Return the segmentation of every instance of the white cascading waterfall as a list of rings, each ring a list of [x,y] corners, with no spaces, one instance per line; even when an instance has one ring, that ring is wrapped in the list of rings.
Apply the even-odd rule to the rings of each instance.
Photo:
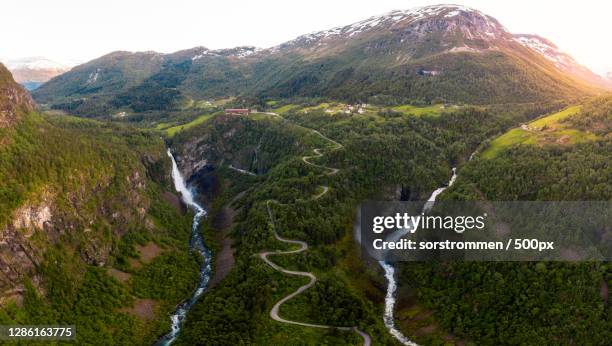
[[[189,246],[191,251],[197,252],[202,258],[202,263],[200,267],[198,284],[192,295],[178,306],[176,310],[171,316],[171,331],[158,341],[156,345],[168,346],[175,341],[179,334],[184,320],[188,312],[193,306],[205,290],[211,277],[211,261],[212,257],[210,251],[206,246],[202,237],[199,231],[200,220],[207,215],[206,211],[201,205],[196,202],[194,194],[187,185],[169,148],[167,152],[172,162],[172,177],[176,191],[180,193],[182,201],[195,212],[193,220]]]
[[[397,339],[401,344],[409,346],[417,346],[417,344],[404,335],[395,325],[394,312],[396,301],[396,296],[397,282],[395,276],[395,267],[391,264],[384,261],[378,261],[385,273],[385,277],[388,284],[385,299],[384,323],[391,335]],[[447,185],[436,189],[430,196],[424,206],[422,212],[427,213],[433,206],[438,196],[455,182],[457,175],[456,168],[452,168],[452,175]],[[405,228],[407,229],[395,231],[392,235],[393,240],[397,240],[407,234],[410,228]]]

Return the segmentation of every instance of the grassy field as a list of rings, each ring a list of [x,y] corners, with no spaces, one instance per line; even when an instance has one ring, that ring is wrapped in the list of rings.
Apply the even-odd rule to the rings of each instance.
[[[283,114],[300,107],[299,105],[293,104],[289,104],[273,109],[273,112],[280,114]]]
[[[305,113],[317,111],[323,111],[331,115],[342,113],[347,114],[351,113],[356,114],[357,110],[361,108],[362,115],[375,115],[380,111],[389,110],[409,116],[439,116],[443,113],[458,109],[460,106],[451,105],[451,106],[440,104],[422,107],[410,105],[402,105],[389,107],[376,105],[366,105],[365,107],[361,107],[358,105],[352,105],[353,109],[352,111],[347,110],[350,105],[341,103],[321,103],[314,106],[306,106],[295,104],[287,104],[272,110],[280,115],[292,111],[296,111],[299,113]]]
[[[281,114],[281,115],[291,111],[295,111],[299,113],[305,113],[319,111],[324,111],[325,113],[332,114],[345,113],[349,105],[342,103],[332,103],[324,102],[313,106],[309,106],[294,104],[290,104],[284,105],[272,110],[276,113]],[[358,106],[354,106],[355,112]]]
[[[483,154],[483,158],[493,158],[500,152],[512,146],[521,144],[528,145],[540,145],[556,143],[561,145],[568,144],[573,144],[596,139],[594,134],[570,128],[560,121],[570,116],[579,113],[581,108],[580,106],[572,106],[561,111],[541,118],[517,128],[511,130],[493,140]]]
[[[447,106],[440,104],[422,107],[410,105],[404,105],[391,107],[390,109],[394,111],[399,112],[405,115],[424,116],[422,115],[435,116],[439,116],[445,112],[455,109],[460,108],[457,106]]]
[[[212,118],[216,114],[203,114],[192,121],[188,123],[180,125],[169,127],[164,129],[165,124],[161,124],[157,125],[157,129],[165,131],[166,134],[171,137],[175,135],[178,132],[193,127],[202,123]]]
[[[256,120],[265,120],[263,119],[272,120],[282,120],[278,116],[269,114],[261,113],[253,113],[249,115],[250,118]]]
[[[556,126],[559,121],[572,115],[577,114],[580,110],[582,106],[574,106],[566,108],[562,111],[544,117],[536,120],[530,123],[529,122],[529,127],[534,128],[542,128],[546,126]]]

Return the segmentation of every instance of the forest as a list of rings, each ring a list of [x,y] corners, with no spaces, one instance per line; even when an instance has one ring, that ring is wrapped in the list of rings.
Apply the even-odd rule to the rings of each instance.
[[[274,258],[285,267],[316,272],[321,279],[310,291],[283,306],[281,313],[299,320],[337,325],[357,324],[382,344],[393,343],[381,324],[383,283],[376,265],[361,260],[351,237],[354,208],[362,201],[370,198],[391,200],[402,198],[418,200],[447,181],[453,166],[460,165],[467,170],[481,160],[467,163],[470,154],[485,147],[488,139],[497,136],[516,124],[562,108],[563,104],[552,103],[548,105],[527,105],[512,107],[466,107],[441,116],[417,116],[407,115],[387,117],[376,114],[329,114],[323,111],[298,112],[299,106],[282,114],[284,120],[277,117],[217,117],[183,132],[173,138],[181,157],[187,158],[205,148],[214,165],[228,160],[239,167],[260,173],[244,186],[244,176],[239,188],[233,185],[239,173],[220,167],[220,173],[229,188],[221,192],[216,203],[228,203],[240,189],[249,191],[232,205],[238,212],[231,235],[235,240],[236,264],[229,276],[218,286],[208,292],[190,314],[178,344],[197,344],[202,340],[223,343],[295,342],[310,332],[309,340],[325,340],[330,343],[339,343],[335,336],[324,333],[280,325],[269,320],[267,313],[273,303],[299,285],[299,280],[279,275],[252,255],[258,251],[284,247],[271,237],[264,201],[271,199],[289,204],[273,206],[277,225],[287,238],[307,240],[311,247],[308,252],[299,256]],[[299,157],[322,145],[301,128],[314,128],[344,145],[342,150],[331,151],[328,143],[326,154],[318,163],[340,168],[338,175],[326,176],[303,164]],[[462,333],[453,329],[454,321],[441,314],[436,316],[437,323],[460,339],[489,344],[503,340],[483,333]],[[420,335],[404,330],[420,342],[444,343],[445,337],[441,332]],[[401,266],[402,277],[411,275],[419,268],[431,271],[439,266],[435,263],[419,265],[407,271]],[[330,186],[329,192],[314,204],[308,197],[316,194],[320,185]],[[434,309],[428,302],[436,299],[423,292],[444,292],[440,287],[422,292],[422,305]],[[265,157],[278,152],[287,154],[266,159],[265,168],[253,163],[256,157]],[[291,152],[277,132],[281,128],[284,136],[291,133],[293,145]],[[458,186],[447,194],[456,198],[470,198]],[[599,320],[601,334],[591,334],[594,343],[607,333]],[[347,334],[343,343],[359,343]],[[570,317],[571,311],[561,307],[560,314]],[[587,277],[592,279],[601,273],[601,267]],[[323,294],[326,313],[319,311]],[[584,303],[586,307],[598,298],[590,297]],[[594,313],[589,318],[600,318],[602,314]],[[552,340],[550,335],[537,340]],[[235,128],[231,138],[226,135]],[[525,284],[528,277],[521,274]],[[481,172],[492,172],[484,167]],[[483,287],[486,292],[493,288]]]
[[[289,248],[273,238],[265,201],[279,201],[272,206],[277,228],[283,237],[307,241],[311,248],[303,254],[273,258],[282,267],[316,273],[318,282],[303,294],[283,305],[279,314],[295,320],[341,326],[358,326],[380,344],[395,344],[382,322],[385,282],[376,263],[361,257],[352,235],[356,207],[365,200],[421,200],[448,181],[452,167],[459,167],[460,179],[440,198],[448,200],[610,200],[609,150],[610,99],[605,97],[583,102],[580,113],[561,120],[564,125],[594,134],[595,139],[575,144],[543,143],[512,146],[490,158],[479,157],[495,138],[516,126],[568,107],[566,102],[457,107],[385,106],[362,113],[328,112],[319,105],[333,100],[297,98],[280,102],[245,99],[229,100],[225,107],[254,105],[283,115],[225,116],[214,106],[203,114],[198,111],[157,113],[104,123],[59,115],[32,115],[7,132],[10,143],[0,151],[3,179],[11,184],[2,185],[2,222],[7,222],[16,206],[40,197],[41,185],[54,193],[56,204],[53,211],[81,228],[88,217],[97,219],[90,227],[98,248],[108,249],[107,257],[86,246],[82,235],[68,233],[46,250],[39,271],[45,278],[43,295],[35,282],[24,281],[24,303],[9,305],[0,316],[1,322],[79,323],[79,341],[106,339],[109,344],[140,344],[152,342],[168,331],[167,315],[194,288],[199,260],[187,251],[190,215],[174,208],[163,196],[171,189],[164,146],[169,145],[209,208],[210,216],[201,229],[214,252],[220,251],[214,220],[227,207],[235,211],[230,235],[233,241],[235,264],[225,279],[207,291],[189,314],[176,344],[270,344],[308,342],[319,344],[360,344],[356,333],[289,326],[272,321],[268,314],[272,305],[305,282],[278,273],[256,256],[259,251]],[[462,343],[485,344],[548,343],[576,338],[587,344],[601,344],[610,338],[609,306],[602,302],[600,289],[611,280],[607,263],[433,263],[400,264],[398,323],[403,332],[416,342],[428,344]],[[335,175],[321,174],[326,170],[305,164],[301,156],[311,155],[315,147],[326,153],[315,163],[340,169]],[[145,219],[126,213],[118,222],[102,208],[134,210],[134,204],[145,208]],[[143,302],[154,302],[154,320],[133,314],[133,307]],[[68,196],[82,186],[96,192],[90,200],[70,200]],[[154,243],[162,252],[149,262],[144,262],[142,249]],[[309,129],[315,129],[343,145],[339,151]],[[15,166],[32,168],[25,175],[15,174]],[[322,184],[330,189],[314,202],[311,197],[321,193]],[[83,210],[82,215],[72,215],[74,202]],[[126,282],[108,270],[128,275]],[[244,169],[254,175],[241,174],[230,167]],[[135,196],[133,190],[140,180],[144,183]],[[205,170],[197,170],[205,156]],[[142,179],[132,180],[136,170]]]
[[[612,75],[601,32],[583,24],[607,24],[597,6],[489,4],[481,9],[442,4],[391,10],[383,0],[363,6],[286,2],[281,6],[204,2],[133,5],[112,9],[103,1],[83,6],[21,6],[19,1],[9,5],[2,22],[10,33],[0,61],[0,325],[75,325],[75,341],[50,341],[54,345],[401,345],[465,346],[530,345],[612,345],[612,325],[609,291],[612,284],[612,228],[607,221],[612,213]],[[416,250],[367,251],[372,243],[367,205],[404,205],[403,211],[433,225],[383,227],[378,237],[400,230],[410,234],[381,239],[392,245],[418,242]],[[541,29],[547,37],[510,31],[519,22],[523,28]],[[520,240],[539,249],[511,249]],[[381,10],[355,22],[368,8]],[[30,340],[8,343],[18,345],[44,344]]]
[[[604,345],[612,336],[611,309],[603,288],[612,285],[612,269],[608,262],[470,263],[410,263],[401,266],[401,278],[411,296],[436,314],[442,326],[458,336],[482,344],[534,344],[565,343],[569,340],[579,344]],[[579,113],[564,120],[572,126],[604,135],[593,141],[574,145],[553,144],[535,145],[520,145],[509,148],[490,159],[476,158],[462,167],[457,183],[441,197],[446,200],[539,201],[610,201],[612,197],[610,186],[612,175],[610,156],[612,142],[608,132],[600,132],[611,124],[612,116],[612,97],[600,97],[586,102]]]
[[[77,342],[81,344],[150,344],[169,329],[168,313],[193,290],[200,259],[189,255],[187,247],[191,223],[190,215],[177,211],[163,196],[171,187],[168,175],[170,168],[163,143],[157,134],[116,124],[103,123],[66,116],[31,113],[23,115],[14,127],[2,130],[3,145],[0,153],[0,230],[22,232],[12,221],[18,207],[42,204],[48,206],[51,217],[40,229],[34,229],[29,237],[14,236],[10,247],[2,246],[2,261],[10,260],[5,272],[20,279],[7,282],[4,275],[0,280],[3,290],[10,290],[12,284],[18,298],[4,301],[0,314],[0,324],[77,324]],[[10,252],[11,247],[28,248],[32,269],[16,254]],[[159,255],[149,260],[145,257],[144,248],[160,249]],[[150,315],[142,315],[137,307],[151,305]]]

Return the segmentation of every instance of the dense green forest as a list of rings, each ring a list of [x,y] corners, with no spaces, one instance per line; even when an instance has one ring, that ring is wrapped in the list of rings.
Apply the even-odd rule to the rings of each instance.
[[[604,345],[612,338],[612,325],[606,287],[612,285],[612,269],[608,263],[577,263],[545,262],[539,263],[402,263],[400,281],[406,286],[405,305],[413,298],[426,308],[432,309],[443,327],[458,336],[482,344],[531,344],[568,343]],[[595,140],[573,145],[554,143],[513,145],[490,159],[476,158],[464,166],[456,183],[442,198],[447,199],[509,201],[519,200],[578,201],[593,200],[610,201],[612,197],[610,186],[612,171],[610,156],[612,145],[608,130],[612,119],[612,97],[600,97],[585,103],[580,112],[564,120],[564,124],[600,135]]]
[[[201,121],[199,113],[172,113],[160,119],[164,127],[186,124],[166,139],[209,207],[210,217],[202,229],[210,246],[219,251],[214,220],[226,207],[236,211],[231,230],[236,261],[229,275],[204,295],[189,314],[177,344],[294,343],[360,344],[361,340],[355,333],[283,325],[268,318],[270,306],[305,282],[274,271],[255,255],[260,251],[287,247],[273,239],[264,201],[271,199],[281,202],[272,207],[281,236],[308,241],[310,249],[302,254],[273,259],[285,268],[315,272],[319,280],[314,287],[282,306],[280,314],[295,320],[341,326],[357,325],[379,344],[395,344],[381,321],[385,284],[377,264],[362,260],[352,237],[355,206],[366,199],[419,200],[447,181],[452,167],[459,165],[461,173],[456,185],[441,197],[446,199],[551,200],[610,199],[609,139],[607,135],[609,99],[601,98],[583,104],[580,113],[561,120],[563,125],[594,133],[597,140],[571,144],[545,143],[513,146],[487,159],[477,156],[468,162],[470,153],[487,151],[490,140],[516,125],[564,108],[564,103],[427,108],[427,113],[414,106],[370,108],[364,114],[327,111],[316,106],[322,101],[303,100],[292,103],[259,103],[263,107],[276,107],[283,115],[223,116],[214,106]],[[49,200],[41,191],[52,191],[53,213],[65,217],[64,223],[91,230],[88,234],[68,233],[46,248],[38,272],[43,282],[25,280],[23,299],[6,305],[0,317],[4,323],[78,323],[81,342],[103,338],[110,344],[151,342],[168,330],[169,323],[165,317],[194,288],[199,260],[186,251],[191,217],[172,206],[167,198],[169,164],[157,131],[130,128],[122,123],[103,123],[63,116],[33,114],[5,132],[10,141],[2,150],[4,181],[24,183],[3,185],[4,223],[11,219],[11,211],[25,203]],[[611,280],[608,264],[413,263],[400,266],[400,303],[397,314],[402,331],[419,343],[432,344],[465,341],[481,344],[513,344],[534,340],[545,343],[576,338],[597,345],[609,338],[609,307],[601,302],[600,285]],[[311,154],[313,148],[323,148],[324,155],[316,163],[341,169],[336,175],[321,175],[324,169],[306,165],[300,157]],[[88,200],[69,199],[80,186],[94,189]],[[316,129],[344,146],[339,151],[309,129]],[[146,249],[153,245],[162,250],[153,258],[145,261]],[[320,185],[329,186],[329,191],[315,202],[310,199],[321,192]],[[31,167],[26,176],[15,174],[15,167]],[[154,318],[136,312],[144,306],[153,311]],[[145,208],[145,217],[132,212],[137,204]],[[117,221],[111,210],[127,210]],[[254,175],[241,174],[229,167],[245,169]],[[158,126],[149,120],[138,125],[145,127]],[[72,215],[75,202],[81,214]]]
[[[264,250],[288,248],[274,239],[264,201],[277,200],[273,207],[277,229],[283,237],[306,240],[311,247],[305,253],[273,259],[285,268],[314,272],[319,279],[313,287],[281,307],[281,315],[295,320],[341,326],[359,326],[379,344],[395,344],[382,322],[385,282],[376,263],[361,258],[352,236],[355,209],[363,200],[420,200],[448,181],[452,167],[460,166],[460,180],[440,198],[506,200],[610,200],[610,98],[602,97],[583,103],[579,112],[538,129],[537,141],[506,147],[484,157],[496,137],[515,126],[564,109],[566,101],[479,106],[443,104],[427,97],[402,105],[403,98],[379,96],[361,112],[345,112],[348,106],[326,97],[314,99],[298,97],[281,101],[241,98],[178,109],[178,102],[161,113],[162,106],[151,107],[148,90],[172,90],[182,81],[174,75],[160,73],[144,80],[144,84],[127,88],[112,107],[144,105],[138,116],[118,117],[106,123],[58,115],[27,115],[14,127],[1,130],[6,143],[1,150],[1,223],[13,231],[14,213],[24,206],[49,205],[53,219],[24,244],[40,251],[36,267],[23,273],[21,297],[5,304],[0,317],[3,323],[69,323],[79,325],[79,342],[103,339],[110,344],[144,344],[152,342],[169,329],[168,315],[194,288],[199,260],[187,251],[191,217],[168,196],[170,167],[163,146],[172,146],[183,170],[209,207],[210,217],[201,229],[213,251],[220,251],[214,220],[228,208],[235,213],[231,226],[235,263],[226,278],[205,293],[189,314],[177,344],[270,344],[307,342],[326,344],[358,344],[362,341],[355,333],[283,325],[268,318],[271,305],[305,283],[274,271],[254,254]],[[398,323],[402,331],[421,344],[465,342],[484,344],[546,343],[573,339],[600,345],[610,337],[609,306],[602,302],[601,286],[610,282],[610,270],[607,264],[415,263],[400,265]],[[222,107],[254,106],[282,114],[222,115]],[[320,165],[339,168],[338,174],[326,175],[324,168],[306,165],[301,156],[312,155],[313,148],[321,148],[325,155],[313,160]],[[581,134],[580,142],[557,141],[559,136]],[[343,145],[338,151],[312,128]],[[321,185],[330,189],[315,201],[311,198],[321,193]],[[87,232],[58,232],[66,227]],[[166,103],[164,95],[153,96],[153,100]],[[252,175],[237,172],[235,168],[246,170]]]
[[[10,244],[0,248],[3,264],[10,268],[0,280],[3,290],[17,293],[3,300],[0,312],[0,324],[72,324],[77,326],[77,342],[81,344],[149,344],[169,329],[168,313],[194,289],[200,259],[189,255],[187,250],[191,217],[173,207],[164,196],[171,187],[168,176],[170,168],[162,141],[157,134],[113,124],[107,124],[63,116],[44,116],[32,113],[22,115],[14,126],[1,130],[3,144],[0,150],[0,231],[10,233]],[[46,209],[50,215],[41,226],[31,226],[28,235],[19,221],[24,209],[43,217]],[[15,247],[28,250],[28,257],[24,258],[14,251]]]
[[[381,322],[384,282],[376,266],[363,263],[351,238],[354,209],[360,201],[370,198],[389,199],[420,199],[448,180],[452,166],[465,161],[481,143],[517,123],[560,108],[561,104],[539,105],[518,105],[509,112],[506,106],[465,107],[440,115],[352,114],[330,114],[321,109],[299,112],[307,103],[278,116],[266,115],[247,117],[217,116],[204,123],[180,132],[172,140],[180,160],[188,168],[204,156],[212,166],[219,166],[225,183],[215,204],[226,204],[240,191],[247,192],[231,205],[237,212],[232,233],[235,244],[236,266],[219,285],[207,292],[189,315],[178,344],[233,343],[297,342],[308,334],[308,340],[320,340],[320,332],[297,327],[288,327],[270,320],[267,313],[273,303],[299,285],[299,280],[278,274],[253,255],[262,250],[284,247],[272,238],[264,201],[271,199],[287,204],[273,206],[277,227],[287,238],[307,240],[311,247],[306,254],[274,259],[285,267],[316,272],[320,279],[310,291],[283,306],[281,313],[298,320],[335,325],[356,324],[380,343],[393,343]],[[300,156],[310,154],[315,147],[323,147],[326,154],[316,163],[341,169],[336,175],[328,176],[303,163]],[[332,151],[328,143],[305,128],[314,128],[344,145],[343,149]],[[229,164],[258,173],[251,177],[226,168]],[[318,193],[320,185],[330,186],[329,192],[315,202],[309,199]],[[337,343],[332,335],[324,335],[326,342]],[[359,339],[346,339],[348,343],[360,343]],[[442,336],[434,334],[433,339],[442,340]]]
[[[248,46],[223,49],[196,47],[171,53],[117,51],[79,65],[45,82],[30,95],[14,81],[9,71],[0,63],[0,325],[75,325],[77,345],[152,345],[171,330],[170,316],[189,296],[197,299],[178,324],[180,331],[174,345],[360,345],[371,337],[373,345],[399,345],[383,321],[388,283],[380,263],[361,252],[357,223],[360,204],[369,201],[422,201],[458,174],[454,184],[437,197],[443,201],[612,201],[612,95],[605,93],[611,82],[583,67],[545,38],[511,33],[493,17],[461,5],[434,5],[386,13],[354,23],[304,35],[265,50]],[[419,345],[610,345],[612,338],[609,292],[612,270],[610,262],[396,262],[395,326]],[[194,213],[175,190],[170,153],[206,215],[194,230]],[[572,231],[571,236],[594,241],[596,251],[612,244],[612,229],[606,225],[592,233]],[[212,255],[210,282],[200,271],[204,260],[193,248],[192,230],[201,234]],[[249,108],[238,116],[227,108]]]

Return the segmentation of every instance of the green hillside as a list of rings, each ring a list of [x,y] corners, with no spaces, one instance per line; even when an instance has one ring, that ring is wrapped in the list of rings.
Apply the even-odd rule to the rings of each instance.
[[[433,312],[442,327],[457,336],[483,344],[541,344],[556,343],[567,344],[569,340],[586,344],[606,344],[610,337],[610,308],[603,288],[612,285],[612,270],[607,262],[475,263],[454,262],[402,265],[402,281],[411,294],[406,300],[418,298],[417,308]],[[539,146],[541,139],[538,134],[526,139],[516,136],[517,128],[491,141],[493,146],[462,167],[457,183],[441,197],[454,200],[527,201],[584,201],[595,200],[608,201],[612,198],[610,156],[612,144],[608,129],[612,122],[612,97],[607,96],[594,99],[529,123],[529,127],[548,126],[554,131],[575,131],[589,134],[590,140],[559,142],[553,141]],[[600,242],[610,242],[605,234]],[[413,320],[404,325],[419,323]]]
[[[168,175],[170,168],[163,143],[155,133],[63,116],[45,116],[35,113],[22,113],[18,122],[8,129],[0,129],[2,144],[0,152],[0,233],[6,241],[0,248],[0,265],[7,270],[0,281],[0,324],[78,324],[77,342],[97,344],[102,338],[112,344],[150,344],[170,327],[165,317],[191,290],[197,278],[198,262],[188,254],[187,247],[190,230],[190,218],[173,207],[166,197],[171,188]],[[168,273],[175,273],[169,282]]]
[[[193,48],[166,54],[151,52],[114,52],[78,66],[46,83],[29,95],[0,63],[0,325],[76,325],[78,345],[153,345],[171,330],[170,314],[186,309],[173,345],[363,345],[398,345],[388,321],[418,345],[608,345],[612,339],[609,288],[612,283],[612,266],[606,262],[394,262],[396,286],[393,316],[386,320],[389,283],[380,262],[362,253],[356,215],[365,201],[425,201],[443,186],[439,201],[612,201],[612,95],[602,93],[607,83],[541,36],[512,34],[494,18],[474,9],[456,5],[434,5],[405,10],[396,10],[347,25],[308,34],[266,49],[245,46],[226,49]],[[600,247],[612,246],[612,229],[603,227],[599,233],[573,232],[570,237],[590,237]],[[188,190],[184,203],[173,185],[177,167]],[[249,108],[238,115],[225,111],[229,108]]]
[[[202,340],[212,343],[292,344],[301,342],[358,344],[361,340],[350,334],[285,325],[269,319],[269,311],[274,303],[303,284],[302,280],[285,276],[269,268],[256,254],[261,251],[283,248],[272,236],[266,211],[266,200],[279,201],[274,207],[275,220],[282,237],[307,241],[310,247],[306,253],[273,258],[283,267],[315,273],[320,280],[303,295],[283,305],[281,315],[300,321],[338,325],[358,325],[380,344],[393,343],[381,323],[384,294],[384,282],[376,266],[362,263],[352,238],[352,218],[356,207],[363,199],[420,199],[448,180],[451,164],[464,161],[483,140],[511,126],[518,119],[528,119],[550,108],[517,105],[512,111],[477,107],[450,107],[440,114],[412,116],[419,108],[404,106],[405,114],[386,116],[374,107],[363,114],[342,112],[343,104],[319,103],[282,105],[283,115],[218,116],[176,134],[171,141],[185,172],[193,172],[206,156],[207,168],[195,173],[196,183],[204,190],[210,168],[222,179],[217,197],[212,203],[210,221],[224,214],[225,207],[235,210],[231,235],[235,242],[235,263],[232,270],[221,283],[208,291],[190,314],[177,345],[190,345]],[[311,162],[339,169],[337,174],[325,175],[326,169],[309,165],[301,158],[312,154],[314,148],[321,148],[325,155]],[[334,146],[308,129],[315,129],[342,145],[342,149],[332,150]],[[416,339],[444,341],[443,332],[437,331]],[[218,231],[212,221],[206,231],[210,238],[217,239]],[[230,169],[230,165],[258,175],[254,176]]]
[[[588,141],[592,141],[598,138],[592,131],[584,131],[575,128],[571,121],[567,121],[568,117],[574,116],[581,117],[581,106],[574,106],[556,113],[542,117],[542,118],[526,124],[521,125],[519,128],[513,129],[501,136],[494,139],[483,153],[483,158],[490,158],[494,157],[500,152],[514,146],[521,144],[528,144],[541,146],[550,144],[569,145]]]
[[[444,103],[493,104],[538,102],[575,98],[598,91],[588,82],[559,69],[543,55],[521,44],[496,20],[477,11],[467,11],[455,16],[451,6],[440,6],[432,11],[424,9],[422,14],[407,12],[391,13],[381,16],[375,25],[360,22],[344,27],[301,36],[296,39],[268,49],[258,50],[252,47],[212,50],[200,47],[168,54],[115,52],[79,66],[34,90],[34,99],[47,106],[83,116],[107,116],[124,112],[129,115],[154,111],[171,111],[202,102],[230,97],[241,97],[260,104],[270,98],[279,99],[299,97],[320,98],[351,103],[380,103],[396,105],[415,102],[428,105]]]

